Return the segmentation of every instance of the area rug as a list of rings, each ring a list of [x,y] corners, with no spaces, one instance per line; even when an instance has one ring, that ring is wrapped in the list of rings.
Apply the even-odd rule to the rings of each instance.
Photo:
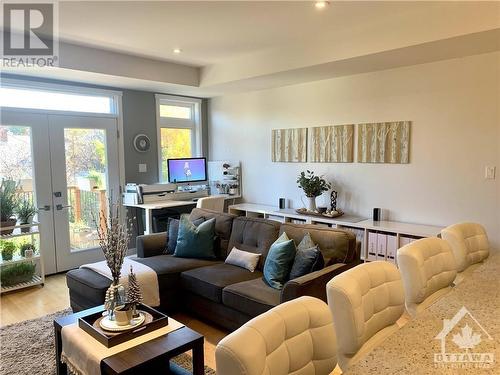
[[[55,368],[55,359],[54,336],[53,320],[58,317],[70,314],[72,310],[68,309],[37,319],[24,321],[19,323],[0,328],[0,374],[5,375],[53,375],[56,373]],[[192,371],[192,366],[191,357],[185,353],[173,359],[176,364],[189,371]],[[216,375],[215,371],[205,365],[205,374],[210,375]]]

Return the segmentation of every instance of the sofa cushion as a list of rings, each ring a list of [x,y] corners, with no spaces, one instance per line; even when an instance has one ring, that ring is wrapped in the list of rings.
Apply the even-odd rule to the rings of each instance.
[[[194,225],[189,219],[187,215],[182,215],[180,220],[177,245],[175,251],[174,256],[179,257],[203,259],[216,259],[216,256],[214,252],[215,228],[215,218],[212,218],[202,223],[198,226]]]
[[[262,277],[262,273],[257,271],[251,272],[243,268],[228,264],[222,263],[206,267],[203,267],[183,272],[181,275],[181,284],[184,289],[190,292],[206,298],[218,303],[222,303],[222,289],[229,285]]]
[[[264,219],[243,217],[237,217],[233,223],[233,228],[229,244],[229,249],[235,247],[241,250],[259,254],[263,255],[262,256],[257,267],[258,270],[262,271],[264,262],[270,247],[278,237],[279,227],[280,224],[276,222]]]
[[[160,255],[147,258],[132,258],[133,260],[146,265],[153,269],[157,273],[160,291],[164,288],[168,289],[179,288],[178,282],[180,277],[181,272],[188,270],[220,263],[220,261],[189,258],[183,258],[175,257],[172,255]]]
[[[261,255],[237,249],[238,248],[234,247],[233,248],[227,257],[225,263],[244,268],[250,271],[250,272],[254,272],[256,268],[259,261]]]
[[[265,312],[280,303],[280,291],[270,287],[264,282],[262,278],[252,280],[233,284],[223,289],[222,296],[222,300],[223,304],[248,315],[254,317]]]
[[[289,238],[293,239],[296,243],[300,243],[306,233],[309,232],[312,240],[318,245],[322,253],[326,265],[338,263],[349,263],[356,260],[356,239],[353,233],[344,230],[322,227],[312,224],[305,225],[301,224],[285,223],[281,225],[280,234],[286,232]]]
[[[206,220],[213,218],[215,218],[215,233],[217,237],[216,245],[214,250],[217,257],[223,259],[227,256],[228,248],[228,244],[231,234],[232,229],[233,221],[236,216],[231,214],[214,211],[206,209],[194,208],[191,212],[190,216],[190,220],[193,221],[202,217]]]

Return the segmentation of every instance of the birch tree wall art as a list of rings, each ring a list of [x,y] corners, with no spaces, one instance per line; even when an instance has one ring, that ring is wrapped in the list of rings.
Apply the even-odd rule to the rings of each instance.
[[[307,128],[295,128],[291,129],[272,129],[272,162],[307,162]]]
[[[318,127],[309,128],[308,133],[308,162],[334,163],[349,163],[353,162],[354,125],[342,125]]]
[[[411,121],[401,121],[397,122],[373,123],[358,124],[358,162],[363,163],[395,163],[404,164],[409,163],[410,129]]]

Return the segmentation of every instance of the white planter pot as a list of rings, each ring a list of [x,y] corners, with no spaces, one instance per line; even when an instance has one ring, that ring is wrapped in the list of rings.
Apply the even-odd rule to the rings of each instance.
[[[316,203],[316,197],[307,197],[308,207],[306,208],[310,211],[315,211],[317,210]]]

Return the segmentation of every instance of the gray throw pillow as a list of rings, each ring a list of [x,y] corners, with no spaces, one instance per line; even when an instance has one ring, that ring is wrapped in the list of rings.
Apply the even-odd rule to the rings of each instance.
[[[233,248],[228,256],[225,261],[225,263],[240,267],[249,270],[250,272],[254,272],[259,261],[261,255],[259,254],[249,252],[240,250],[235,247]]]
[[[180,219],[168,218],[167,229],[167,245],[164,251],[164,254],[174,254],[177,243]],[[198,226],[205,221],[204,217],[200,217],[191,222],[196,226]]]
[[[318,246],[316,245],[308,249],[303,249],[297,250],[292,268],[290,272],[290,280],[300,277],[315,271],[320,270],[324,267],[324,259],[320,250]]]

